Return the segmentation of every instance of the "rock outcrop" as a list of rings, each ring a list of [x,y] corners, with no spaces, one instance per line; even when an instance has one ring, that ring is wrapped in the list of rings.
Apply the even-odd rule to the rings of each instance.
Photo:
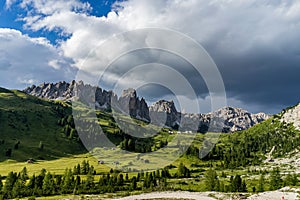
[[[149,111],[148,106],[146,102],[143,98],[141,99],[138,98],[135,90],[131,88],[128,89],[123,91],[120,97],[117,102],[118,106],[122,112],[134,118],[139,119],[146,121],[150,121]]]
[[[167,126],[169,127],[178,128],[178,127],[180,123],[180,113],[178,113],[178,112],[173,101],[160,100],[149,107],[150,115],[152,120],[151,120],[154,124],[159,125],[161,126],[162,124]]]
[[[85,84],[81,81],[77,82],[73,81],[69,83],[63,81],[55,84],[51,83],[44,83],[38,86],[34,85],[23,90],[28,94],[42,98],[53,100],[63,100],[67,101],[77,97],[88,103],[88,102],[92,102],[96,109],[121,112],[134,118],[143,120],[161,126],[165,126],[177,129],[190,130],[196,130],[204,133],[208,131],[215,132],[233,132],[247,129],[269,118],[269,116],[263,113],[253,114],[239,108],[225,107],[213,112],[205,114],[198,114],[182,113],[178,112],[173,101],[160,100],[149,107],[144,99],[138,97],[136,91],[131,88],[123,91],[119,97],[111,91],[107,91],[95,86]],[[286,114],[286,118],[294,118],[297,114],[299,120],[299,117],[300,105],[296,110]],[[300,120],[295,123],[300,127]]]
[[[269,118],[269,115],[268,115],[264,113],[252,114],[245,110],[239,108],[225,107],[214,112],[206,114],[205,117],[207,119],[219,119],[223,124],[223,132],[233,132],[247,129]]]
[[[104,90],[99,87],[85,84],[81,81],[77,82],[73,81],[69,83],[63,81],[55,84],[51,83],[44,83],[38,86],[34,85],[25,89],[24,92],[31,95],[52,100],[60,100],[67,101],[74,100],[75,97],[80,99],[81,102],[88,104],[94,104],[96,109],[108,111],[114,110],[131,116],[132,117],[146,121],[150,121],[148,105],[144,99],[140,99],[138,98],[134,89],[129,89],[124,91],[120,98],[113,92]]]
[[[212,132],[220,132],[218,131],[227,132],[233,132],[247,129],[269,118],[269,116],[264,113],[252,114],[245,110],[239,108],[225,107],[213,112],[205,114],[199,114],[179,113],[176,109],[173,101],[167,101],[161,100],[150,106],[150,117],[152,112],[161,112],[166,113],[166,125],[172,127],[180,126],[184,129],[188,129],[188,127],[198,122],[198,131],[203,132],[211,131]]]
[[[298,130],[300,130],[300,103],[295,106],[289,109],[284,110],[283,113],[282,118],[281,116],[281,121],[283,121],[287,123],[293,123],[294,127]]]

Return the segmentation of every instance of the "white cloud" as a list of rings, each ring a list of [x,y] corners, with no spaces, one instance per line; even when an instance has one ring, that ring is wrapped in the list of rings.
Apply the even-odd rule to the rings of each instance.
[[[288,70],[291,74],[295,74],[295,63],[299,63],[296,55],[299,55],[300,49],[296,41],[300,40],[300,1],[248,0],[241,1],[235,0],[215,0],[211,1],[203,0],[129,0],[115,3],[114,8],[106,17],[97,17],[90,15],[91,8],[88,3],[83,3],[78,0],[23,0],[22,7],[29,10],[27,16],[23,19],[26,27],[35,30],[45,29],[50,30],[58,30],[70,35],[70,38],[60,44],[63,55],[75,60],[75,66],[79,67],[89,53],[95,46],[114,34],[145,27],[158,27],[174,29],[190,36],[205,46],[217,63],[226,80],[227,88],[232,96],[237,96],[237,101],[251,101],[264,104],[268,96],[269,87],[279,87],[286,82],[276,82],[278,74],[282,69],[281,62],[289,61]],[[255,99],[252,88],[261,89],[260,93],[267,93]],[[113,47],[107,52],[103,52],[103,55],[108,56],[110,51],[114,51]],[[92,57],[85,63],[95,64]],[[252,81],[250,77],[256,77],[256,82]],[[271,99],[281,99],[280,96],[275,97]],[[280,103],[288,104],[283,99]],[[270,81],[264,81],[266,76]],[[82,67],[88,69],[87,65]]]
[[[32,85],[37,83],[37,80],[31,79],[24,79],[18,78],[18,82],[23,83],[21,84]]]
[[[74,69],[70,65],[71,61],[66,59],[58,53],[59,51],[49,43],[49,41],[44,38],[31,38],[26,35],[24,35],[19,31],[12,29],[6,29],[0,28],[0,71],[1,69],[0,78],[0,85],[5,87],[14,88],[19,88],[21,89],[33,83],[37,84],[46,81],[70,80],[74,78]],[[54,68],[50,64],[52,63],[58,63],[56,64],[64,63],[64,68]]]
[[[194,0],[158,0],[154,1],[142,0],[132,0],[120,2],[115,4],[115,10],[109,13],[107,17],[100,17],[90,16],[85,13],[91,8],[88,4],[83,4],[76,0],[69,1],[23,0],[22,6],[32,4],[36,10],[38,14],[47,15],[44,17],[28,16],[24,18],[26,25],[34,30],[45,29],[53,30],[59,28],[73,36],[61,45],[66,55],[76,59],[84,57],[97,43],[94,41],[100,41],[105,39],[113,34],[124,31],[147,27],[158,27],[169,28],[184,32],[204,44],[209,43],[213,43],[219,50],[224,51],[229,49],[240,51],[234,53],[244,53],[254,48],[255,44],[265,43],[265,45],[273,45],[284,34],[289,34],[293,31],[299,30],[298,21],[300,17],[300,2],[287,3],[284,1],[262,1],[258,0],[234,1],[228,0],[216,1]],[[83,14],[75,11],[79,9],[83,10]]]
[[[17,0],[6,0],[5,4],[5,8],[8,9],[10,9],[12,5],[16,3]]]
[[[54,0],[23,0],[20,7],[25,8],[32,7],[36,13],[41,13],[45,15],[51,15],[57,12],[71,11],[78,12],[85,12],[91,10],[91,7],[89,3],[83,3],[78,0],[58,0],[60,1]]]

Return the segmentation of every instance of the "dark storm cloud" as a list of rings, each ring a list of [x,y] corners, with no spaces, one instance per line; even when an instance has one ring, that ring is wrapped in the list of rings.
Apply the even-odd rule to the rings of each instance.
[[[228,96],[247,103],[262,105],[272,110],[271,106],[283,109],[285,107],[296,104],[300,101],[300,96],[299,92],[300,86],[300,34],[296,36],[293,32],[287,32],[281,35],[278,39],[266,44],[258,42],[246,51],[241,53],[240,51],[243,47],[243,42],[239,46],[229,47],[225,52],[224,48],[220,48],[216,43],[221,42],[218,40],[212,44],[206,44],[207,49],[219,68],[223,78]]]

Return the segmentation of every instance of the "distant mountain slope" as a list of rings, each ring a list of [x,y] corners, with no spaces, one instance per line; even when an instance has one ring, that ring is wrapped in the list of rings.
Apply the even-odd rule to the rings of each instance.
[[[199,120],[199,130],[202,130],[204,133],[206,129],[207,130],[210,125],[212,126],[210,131],[219,130],[223,130],[223,132],[233,132],[238,131],[245,130],[265,120],[270,118],[270,116],[264,113],[252,114],[245,110],[239,108],[225,107],[213,112],[205,114],[197,114],[181,113],[177,111],[173,101],[160,100],[150,107],[150,112],[163,112],[167,113],[167,123],[170,127],[180,123],[181,118],[188,118],[194,120]],[[217,119],[220,123],[216,125],[211,124],[212,119]]]
[[[122,95],[119,97],[111,91],[102,90],[101,88],[84,84],[82,81],[78,82],[73,81],[70,83],[63,82],[55,83],[44,83],[38,86],[34,85],[25,89],[24,92],[31,95],[52,100],[58,99],[61,100],[70,100],[75,95],[76,90],[80,90],[83,94],[91,95],[87,93],[95,92],[95,107],[102,110],[111,111],[111,102],[115,102],[123,111],[132,117],[146,121],[150,121],[151,116],[162,116],[156,114],[165,114],[165,126],[174,128],[183,127],[185,121],[198,121],[199,123],[198,131],[203,132],[209,131],[218,132],[233,132],[247,129],[269,118],[270,116],[264,113],[252,114],[247,111],[238,108],[226,107],[211,113],[204,114],[194,113],[195,114],[187,113],[181,113],[177,111],[173,101],[160,100],[149,107],[143,98],[140,99],[137,95],[135,89],[130,89],[123,91]],[[212,120],[214,124],[212,125]]]
[[[66,156],[69,154],[73,154],[85,152],[85,150],[80,142],[73,138],[66,136],[63,130],[64,127],[57,122],[62,118],[71,114],[71,109],[66,103],[54,102],[38,98],[19,91],[11,91],[6,89],[0,88],[0,161],[8,159],[13,159],[19,161],[24,161],[30,158],[39,159],[53,159],[60,157]]]
[[[299,121],[299,117],[296,117],[293,113],[297,112],[298,106],[285,109],[280,113],[263,122],[245,130],[231,134],[225,134],[221,135],[220,139],[214,148],[209,154],[206,159],[221,160],[226,168],[237,168],[243,166],[247,166],[259,164],[263,161],[271,163],[274,158],[283,157],[283,158],[292,152],[299,152],[300,148],[300,131],[296,129],[294,121]]]

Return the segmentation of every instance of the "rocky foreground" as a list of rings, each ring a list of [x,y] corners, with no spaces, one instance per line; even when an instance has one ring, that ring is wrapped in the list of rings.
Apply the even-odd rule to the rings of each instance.
[[[299,200],[299,189],[283,188],[276,191],[270,191],[252,195],[248,194],[230,194],[214,192],[197,192],[179,191],[173,192],[175,191],[157,192],[147,193],[136,195],[129,196],[125,197],[116,197],[100,195],[83,195],[77,198],[77,196],[72,197],[72,199],[92,199],[96,200],[100,199],[121,200],[138,200],[163,199],[169,199],[202,200]],[[63,200],[72,200],[69,198],[63,198]]]
[[[265,192],[249,196],[242,194],[228,194],[209,192],[199,193],[201,192],[187,192],[183,191],[177,192],[159,192],[143,194],[120,198],[116,198],[115,200],[135,200],[154,199],[163,198],[176,199],[180,199],[203,200],[214,200],[218,199],[227,200],[243,200],[241,199],[248,200],[282,200],[284,197],[284,200],[298,200],[299,191],[295,189],[285,188],[283,188],[283,189],[275,191]]]

